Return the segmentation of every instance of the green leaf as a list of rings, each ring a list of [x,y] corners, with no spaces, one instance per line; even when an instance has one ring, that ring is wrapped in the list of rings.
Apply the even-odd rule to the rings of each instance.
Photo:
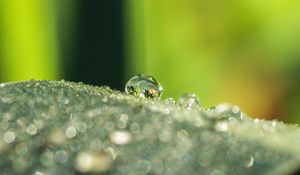
[[[292,174],[296,172],[299,165],[300,155],[300,131],[297,125],[289,125],[276,121],[267,121],[249,118],[243,113],[241,117],[231,116],[221,117],[212,110],[181,107],[175,104],[169,104],[163,101],[157,102],[146,99],[138,98],[104,87],[97,87],[76,83],[60,81],[28,81],[0,85],[0,172],[5,175],[26,174],[44,175],[61,174],[67,175],[78,174],[145,174],[195,174],[226,175],[239,174]]]

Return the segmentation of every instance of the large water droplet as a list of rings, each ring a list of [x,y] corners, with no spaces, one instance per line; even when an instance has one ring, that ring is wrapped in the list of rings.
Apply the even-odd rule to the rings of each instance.
[[[154,78],[150,76],[141,74],[131,78],[126,84],[125,88],[125,92],[128,94],[135,95],[133,96],[147,98],[155,100],[159,100],[162,94],[163,89],[159,82]]]
[[[200,107],[200,102],[198,97],[196,97],[198,96],[192,93],[185,93],[187,94],[182,94],[184,95],[180,96],[177,102],[177,104],[183,107]]]

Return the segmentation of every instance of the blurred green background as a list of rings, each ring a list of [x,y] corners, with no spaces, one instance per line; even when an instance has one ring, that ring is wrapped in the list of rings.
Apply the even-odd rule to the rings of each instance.
[[[300,1],[296,0],[285,1],[281,0],[188,0],[182,1],[160,0],[120,0],[108,1],[86,0],[77,1],[67,0],[42,1],[38,0],[0,0],[0,78],[1,82],[35,79],[63,79],[71,81],[81,81],[85,83],[96,85],[108,85],[121,91],[127,79],[138,73],[150,74],[158,79],[164,87],[164,97],[170,96],[176,98],[186,92],[196,93],[200,98],[202,106],[209,107],[224,102],[228,102],[239,105],[246,113],[255,117],[275,118],[290,122],[300,122],[300,71]]]

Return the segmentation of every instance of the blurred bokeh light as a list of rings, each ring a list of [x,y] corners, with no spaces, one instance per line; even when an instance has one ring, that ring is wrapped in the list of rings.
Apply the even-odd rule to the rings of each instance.
[[[171,96],[175,98],[186,92],[192,92],[198,94],[202,106],[209,107],[224,102],[237,104],[250,115],[256,117],[275,118],[291,122],[300,122],[300,92],[300,79],[298,72],[300,65],[300,1],[294,0],[287,1],[279,0],[252,1],[240,0],[212,0],[188,0],[182,1],[160,0],[134,0],[98,1],[94,0],[71,1],[3,0],[0,3],[0,77],[2,82],[32,79],[64,79],[74,81],[82,81],[86,83],[97,85],[105,84],[121,90],[127,79],[138,73],[150,74],[160,81],[164,88],[164,97]]]

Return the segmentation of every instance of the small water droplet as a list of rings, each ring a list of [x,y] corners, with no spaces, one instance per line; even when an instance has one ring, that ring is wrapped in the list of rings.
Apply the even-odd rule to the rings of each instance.
[[[9,122],[7,120],[3,120],[0,124],[1,128],[4,130],[6,130],[9,126]]]
[[[105,90],[110,91],[111,89],[109,86],[105,85],[100,87]]]
[[[105,149],[105,153],[107,153],[110,160],[112,161],[116,159],[117,158],[117,154],[115,149],[111,147],[109,147]]]
[[[48,150],[47,150],[43,153],[42,154],[40,158],[40,162],[43,163],[41,164],[47,167],[50,167],[54,165],[54,155],[52,151]]]
[[[224,103],[220,104],[216,106],[211,108],[212,111],[216,112],[217,119],[218,118],[224,118],[235,117],[239,117],[241,116],[241,112],[239,106],[233,105],[229,103]]]
[[[26,132],[31,135],[35,135],[37,132],[37,128],[34,124],[30,124],[26,129]]]
[[[253,122],[256,124],[259,124],[260,123],[260,119],[259,118],[255,118]]]
[[[24,143],[18,143],[20,144],[16,145],[15,150],[16,153],[20,155],[23,155],[27,153],[28,149],[27,145]]]
[[[120,121],[125,122],[129,121],[127,120],[129,119],[127,114],[121,114],[120,117]]]
[[[228,120],[228,124],[233,125],[237,124],[238,121],[237,120],[235,117],[230,117]]]
[[[79,124],[78,122],[76,128],[79,132],[84,133],[87,129],[87,124],[83,122],[79,122]]]
[[[111,131],[115,128],[115,124],[111,121],[107,121],[105,124],[105,128],[110,131]]]
[[[168,104],[175,104],[177,102],[173,99],[175,98],[169,97],[165,99],[165,103]]]
[[[71,138],[75,137],[77,133],[76,129],[72,126],[67,128],[65,133],[66,135],[66,137]]]
[[[142,173],[140,174],[145,174],[149,173],[151,169],[151,165],[149,161],[147,160],[139,160],[136,165],[137,171],[138,172]]]
[[[184,140],[188,138],[189,134],[186,130],[182,129],[178,131],[177,134],[177,138],[181,140]]]
[[[130,131],[134,134],[139,133],[140,129],[140,125],[137,123],[132,123],[130,127]]]
[[[69,98],[68,100],[67,98],[63,100],[64,105],[65,104],[68,104],[69,102]]]
[[[233,106],[232,108],[232,112],[235,114],[240,115],[240,107],[238,106]]]
[[[106,96],[105,97],[104,96],[102,100],[105,104],[108,100]]]
[[[155,100],[159,100],[162,94],[163,89],[159,82],[154,78],[148,75],[145,75],[141,74],[131,78],[126,84],[125,88],[125,92],[128,94],[130,94],[137,97],[141,97]]]
[[[110,136],[111,141],[116,144],[120,145],[124,145],[130,142],[132,138],[132,136],[129,132],[125,131],[115,131],[111,133]]]
[[[56,150],[54,157],[55,161],[59,163],[63,163],[67,162],[68,158],[68,155],[66,151],[62,150],[58,150],[57,152]]]
[[[51,131],[50,132],[47,138],[47,141],[55,145],[62,145],[66,142],[66,138],[64,134],[63,130],[62,130],[58,128],[55,128]]]
[[[223,132],[227,132],[228,130],[228,123],[225,121],[220,121],[222,122],[217,122],[215,126],[216,131]]]
[[[16,132],[8,131],[4,133],[3,138],[4,142],[6,143],[10,143],[14,142],[16,136],[15,133]]]
[[[81,151],[76,157],[75,164],[75,168],[79,171],[83,173],[98,173],[107,171],[111,166],[112,164],[111,160],[109,159],[109,155],[106,153],[93,152],[89,152]]]
[[[178,105],[182,106],[183,107],[195,107],[199,108],[200,106],[200,102],[198,97],[196,97],[198,96],[192,93],[186,93],[179,97],[178,102],[177,100]]]

